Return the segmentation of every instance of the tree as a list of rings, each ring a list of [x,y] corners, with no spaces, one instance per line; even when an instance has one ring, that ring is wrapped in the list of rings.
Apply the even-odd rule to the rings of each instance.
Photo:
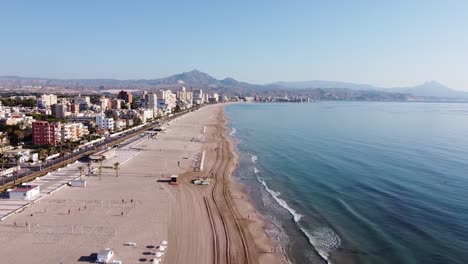
[[[174,109],[174,111],[175,113],[179,113],[181,110],[180,104],[179,106],[178,103]]]
[[[0,135],[0,142],[1,154],[3,154],[4,148],[4,141],[6,137],[6,134],[2,132]]]
[[[126,103],[124,102],[126,101],[121,101],[120,104],[120,108],[123,109],[128,109],[128,107]]]
[[[20,123],[13,125],[7,125],[6,128],[6,133],[7,133],[9,138],[12,145],[19,145],[26,136],[27,132],[26,130],[22,128],[22,124]]]
[[[15,178],[14,181],[15,179],[15,183],[18,177],[19,169],[19,167],[18,169],[21,159],[22,155],[18,154],[14,155],[14,159],[17,167],[16,169]]]
[[[84,167],[83,166],[79,166],[78,169],[80,173],[80,180],[82,178],[82,174],[84,170]]]
[[[118,171],[120,168],[119,167],[120,163],[119,162],[115,162],[117,163],[114,163],[114,167],[113,167],[115,171],[115,176],[118,177]]]
[[[141,118],[137,117],[133,119],[133,125],[136,126],[143,124],[142,123],[142,122]]]
[[[39,152],[39,158],[41,161],[40,171],[41,169],[42,171],[42,169],[45,164],[47,160],[48,154],[48,150],[46,149],[41,149]]]
[[[60,155],[62,159],[62,164],[63,166],[65,156],[66,154],[66,152],[63,148],[63,142],[60,142]]]
[[[2,178],[2,185],[4,185],[5,176],[4,173],[4,166],[8,164],[10,162],[10,158],[2,153],[3,154],[0,154],[1,171],[2,175],[1,174]]]

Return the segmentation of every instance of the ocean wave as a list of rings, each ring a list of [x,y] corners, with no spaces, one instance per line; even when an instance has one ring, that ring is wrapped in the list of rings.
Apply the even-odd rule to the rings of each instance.
[[[330,264],[332,264],[329,258],[330,253],[334,251],[338,248],[341,243],[341,240],[337,234],[331,229],[327,227],[321,227],[316,229],[311,232],[309,231],[301,225],[300,221],[303,216],[295,210],[289,206],[287,202],[279,197],[282,193],[271,190],[267,185],[265,181],[257,177],[257,180],[262,184],[265,189],[273,198],[277,203],[293,216],[294,221],[299,230],[306,236],[310,244],[315,250],[319,255],[322,258]]]
[[[254,173],[256,174],[261,171],[255,167],[253,167]]]
[[[300,225],[298,225],[301,231],[306,235],[308,239],[310,244],[314,247],[320,256],[330,264],[329,256],[331,252],[335,251],[341,243],[341,239],[339,237],[334,231],[327,227],[323,227],[313,230],[315,231],[310,232],[304,228]]]
[[[237,132],[236,128],[232,128],[230,133],[229,134],[230,136],[234,136]]]
[[[281,193],[280,192],[276,192],[268,188],[268,187],[265,182],[265,181],[262,180],[257,178],[258,180],[264,187],[272,196],[278,204],[288,211],[293,217],[293,218],[296,223],[300,221],[300,220],[303,216],[295,211],[294,209],[289,206],[286,201],[285,201],[279,197]]]
[[[256,163],[257,159],[258,161],[258,156],[254,155],[253,154],[251,158],[252,162],[252,163]]]

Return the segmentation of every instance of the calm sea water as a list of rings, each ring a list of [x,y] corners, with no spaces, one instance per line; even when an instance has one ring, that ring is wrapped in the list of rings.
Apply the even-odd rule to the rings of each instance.
[[[236,173],[236,179],[245,184],[257,207],[270,222],[268,232],[283,248],[292,263],[468,263],[468,104],[434,103],[376,103],[321,102],[305,104],[236,104],[227,106],[226,110],[232,135],[236,138],[242,161]]]

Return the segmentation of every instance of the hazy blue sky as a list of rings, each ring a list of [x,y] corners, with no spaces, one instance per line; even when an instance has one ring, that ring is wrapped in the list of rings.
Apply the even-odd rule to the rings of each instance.
[[[218,78],[230,77],[254,83],[266,83],[281,80],[285,81],[318,79],[366,83],[383,86],[402,86],[418,84],[426,80],[437,80],[454,88],[468,90],[468,1],[395,0],[389,1],[311,1],[201,1],[81,1],[13,0],[0,3],[0,75],[12,75],[69,78],[157,78],[197,68]]]

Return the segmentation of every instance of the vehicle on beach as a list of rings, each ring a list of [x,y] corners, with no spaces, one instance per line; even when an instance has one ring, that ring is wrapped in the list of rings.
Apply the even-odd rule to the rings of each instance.
[[[198,179],[194,179],[192,182],[193,184],[198,185],[209,185],[210,183],[210,179],[202,178],[196,178]]]

